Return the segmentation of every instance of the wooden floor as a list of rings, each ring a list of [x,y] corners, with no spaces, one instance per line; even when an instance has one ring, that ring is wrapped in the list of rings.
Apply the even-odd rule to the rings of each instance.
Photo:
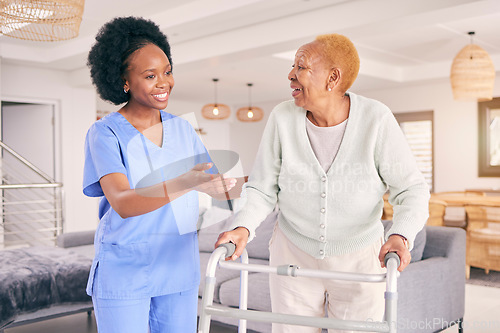
[[[8,329],[5,330],[5,333],[97,333],[97,329],[94,315],[89,316],[85,313],[76,314],[67,316],[36,323],[24,325]],[[210,333],[237,333],[237,328],[230,328],[213,323],[211,326]]]
[[[496,333],[500,332],[500,288],[487,287],[467,284],[466,289],[465,315],[464,319],[465,333]],[[33,324],[25,325],[5,330],[5,333],[97,333],[94,315],[89,317],[86,313],[72,315]],[[238,329],[223,327],[213,324],[209,333],[236,333]],[[455,333],[459,330],[455,324],[441,333]]]

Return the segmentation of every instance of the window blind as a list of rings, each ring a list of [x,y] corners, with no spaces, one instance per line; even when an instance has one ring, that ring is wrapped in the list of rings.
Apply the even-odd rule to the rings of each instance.
[[[432,193],[433,190],[433,169],[433,111],[425,111],[423,112],[418,112],[395,114],[396,117],[411,149],[415,157],[417,165],[424,176]]]

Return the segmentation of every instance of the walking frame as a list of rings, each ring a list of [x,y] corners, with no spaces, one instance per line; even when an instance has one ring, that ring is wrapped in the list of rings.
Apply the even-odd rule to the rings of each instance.
[[[200,315],[198,333],[209,333],[212,315],[239,319],[238,333],[247,333],[247,320],[254,321],[306,326],[331,329],[397,333],[397,278],[399,274],[398,270],[400,259],[396,253],[391,252],[386,255],[384,261],[387,268],[387,274],[365,274],[305,269],[301,269],[294,265],[286,265],[275,267],[264,265],[248,264],[248,254],[245,249],[241,256],[241,263],[224,259],[235,251],[235,245],[231,243],[221,245],[214,251],[209,259],[205,279],[205,286],[202,297],[201,313]],[[333,318],[304,316],[251,310],[247,310],[248,294],[248,272],[261,272],[296,277],[308,277],[373,283],[386,281],[385,303],[384,321],[364,321],[342,320]],[[222,268],[241,271],[240,280],[240,301],[239,308],[232,308],[213,304],[214,291],[216,280],[215,275],[217,264]]]

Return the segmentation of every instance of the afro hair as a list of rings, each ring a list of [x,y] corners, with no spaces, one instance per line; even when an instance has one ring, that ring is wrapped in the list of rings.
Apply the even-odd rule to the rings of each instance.
[[[142,18],[134,17],[120,17],[112,20],[105,24],[99,31],[96,37],[96,41],[92,47],[88,55],[87,64],[90,69],[92,81],[95,86],[100,97],[116,105],[124,103],[129,100],[129,94],[125,93],[123,89],[124,85],[123,77],[128,67],[128,62],[129,56],[137,50],[148,44],[154,44],[163,50],[172,66],[172,62],[170,48],[166,35],[161,32],[158,25],[151,21]]]
[[[322,45],[325,58],[329,61],[331,65],[338,67],[342,70],[343,78],[340,88],[345,92],[352,86],[359,72],[360,65],[360,61],[358,53],[354,45],[349,38],[339,34],[324,34],[316,37],[316,41]]]

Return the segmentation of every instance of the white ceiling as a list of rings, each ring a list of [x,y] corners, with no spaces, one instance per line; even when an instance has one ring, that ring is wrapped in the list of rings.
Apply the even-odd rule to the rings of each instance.
[[[115,16],[142,16],[157,22],[168,37],[171,44],[176,84],[172,97],[202,103],[212,102],[213,98],[213,77],[219,78],[218,89],[218,101],[235,105],[248,103],[248,82],[253,83],[252,94],[253,103],[282,100],[291,98],[287,76],[296,49],[319,34],[336,32],[348,36],[355,43],[361,58],[361,70],[353,91],[363,91],[433,81],[448,80],[451,62],[460,49],[470,42],[467,31],[475,31],[474,42],[491,54],[496,69],[500,72],[500,0],[182,0],[86,0],[84,14],[79,37],[65,42],[29,42],[0,35],[0,54],[2,62],[68,71],[73,85],[90,86],[88,71],[85,64],[88,51],[100,26]]]

